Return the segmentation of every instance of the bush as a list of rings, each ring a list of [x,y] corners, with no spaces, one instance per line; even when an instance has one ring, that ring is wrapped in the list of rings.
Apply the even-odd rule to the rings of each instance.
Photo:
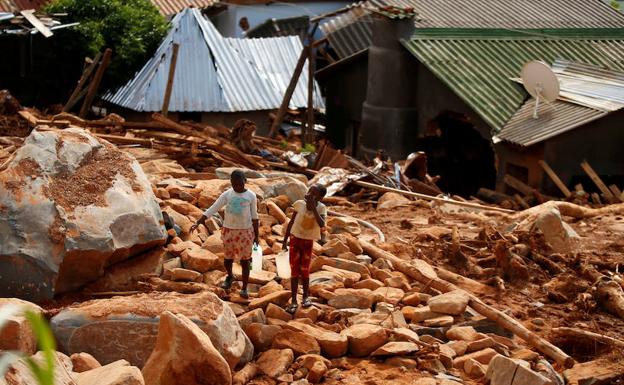
[[[136,71],[140,69],[156,49],[167,31],[168,25],[166,20],[149,0],[54,0],[44,8],[47,13],[67,13],[69,19],[64,22],[80,22],[79,26],[73,27],[71,33],[63,35],[64,43],[70,49],[76,49],[85,56],[93,57],[106,48],[112,48],[113,56],[100,90],[104,90],[122,85],[130,79]]]

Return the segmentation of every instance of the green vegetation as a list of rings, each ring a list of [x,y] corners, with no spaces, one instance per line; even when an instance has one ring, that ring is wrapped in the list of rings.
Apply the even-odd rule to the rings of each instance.
[[[55,348],[55,340],[49,327],[39,313],[28,310],[23,312],[24,317],[28,320],[38,342],[39,348],[43,354],[43,363],[39,364],[30,357],[24,357],[18,352],[4,352],[0,360],[0,378],[2,378],[9,366],[19,359],[23,359],[26,364],[39,385],[54,385]],[[0,330],[10,317],[22,313],[22,310],[16,306],[4,306],[0,312]]]
[[[610,3],[611,7],[612,7],[617,10],[620,10],[620,4],[615,0],[611,0]]]
[[[315,145],[311,143],[307,143],[302,147],[301,152],[306,153],[315,153],[316,151]]]
[[[145,62],[153,53],[168,30],[168,23],[155,6],[148,0],[53,0],[44,10],[50,13],[59,13],[63,12],[68,14],[68,21],[78,21],[80,25],[72,28],[72,32],[63,36],[65,45],[71,50],[76,49],[85,56],[92,57],[106,48],[111,48],[113,52],[112,60],[103,85],[102,90],[124,84]]]

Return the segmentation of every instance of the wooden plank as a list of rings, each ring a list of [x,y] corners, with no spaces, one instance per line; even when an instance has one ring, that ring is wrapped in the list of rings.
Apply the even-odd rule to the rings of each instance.
[[[38,118],[28,111],[24,110],[20,110],[22,111],[18,111],[18,114],[29,123],[29,125],[34,127],[38,125],[40,123],[39,122]]]
[[[89,85],[87,94],[86,95],[82,106],[80,110],[79,117],[84,118],[88,112],[91,107],[94,98],[105,71],[111,59],[112,51],[110,48],[107,48],[104,53],[102,59],[96,72],[92,80]]]
[[[545,161],[539,159],[538,163],[563,194],[568,199],[572,194],[556,173],[552,169]]]
[[[53,32],[40,21],[34,14],[34,9],[28,10],[23,10],[19,13],[36,29],[45,37],[48,38],[52,36]]]
[[[608,202],[613,203],[619,203],[619,197],[615,197],[597,174],[586,160],[581,163],[581,167],[594,183],[606,198]]]
[[[529,209],[531,206],[519,195],[518,194],[514,194],[514,196],[513,196],[516,202],[524,209]]]
[[[162,107],[161,114],[166,117],[168,115],[168,111],[172,89],[175,75],[175,72],[179,47],[179,44],[175,43],[173,45],[173,50],[171,59],[170,64],[168,78]]]
[[[609,186],[610,191],[612,192],[615,197],[620,197],[622,196],[622,192],[617,185],[613,184]]]
[[[478,204],[467,202],[461,202],[449,199],[441,198],[418,193],[386,187],[362,181],[354,181],[353,184],[378,191],[388,192],[392,192],[407,196],[448,204],[479,209],[489,211],[494,211],[508,213],[512,213],[515,211],[500,208],[498,207],[485,206]]]
[[[102,54],[98,53],[89,66],[84,70],[82,75],[78,82],[76,87],[68,99],[65,105],[62,110],[64,112],[69,112],[73,107],[86,93],[82,88],[93,72],[97,66],[97,63],[100,61]]]
[[[310,49],[307,45],[302,50],[289,84],[284,95],[282,102],[279,108],[275,118],[272,123],[269,134],[269,137],[274,137],[277,133],[285,115],[289,104],[293,94],[296,88],[300,75],[303,69],[304,64],[308,57],[308,53]]]
[[[309,143],[313,143],[315,118],[314,113],[314,78],[315,58],[313,49],[308,49],[308,74],[307,115],[307,120],[302,137],[303,137],[303,144]]]
[[[503,179],[503,182],[526,196],[529,196],[533,194],[534,189],[518,179],[508,174],[506,174]]]

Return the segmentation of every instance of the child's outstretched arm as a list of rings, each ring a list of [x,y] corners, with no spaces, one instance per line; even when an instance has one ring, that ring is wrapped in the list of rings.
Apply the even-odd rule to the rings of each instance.
[[[288,224],[284,237],[282,245],[282,249],[286,251],[288,239],[290,237],[290,233],[296,217],[297,213],[295,212],[294,212]]]
[[[197,222],[192,225],[189,232],[193,232],[200,224],[205,224],[206,220],[217,212],[223,207],[227,204],[226,194],[225,192],[220,195],[218,199],[209,207],[197,221]]]

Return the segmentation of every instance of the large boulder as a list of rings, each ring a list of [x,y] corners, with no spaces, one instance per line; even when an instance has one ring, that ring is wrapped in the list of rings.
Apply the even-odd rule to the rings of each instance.
[[[138,162],[109,143],[98,139],[82,129],[71,128],[61,131],[33,131],[0,176],[0,273],[0,296],[39,300],[50,298],[55,294],[75,289],[101,276],[106,267],[153,246],[164,243],[166,236],[162,215],[150,185]]]
[[[215,347],[233,369],[237,364],[249,362],[253,355],[253,345],[240,327],[235,315],[229,306],[211,292],[202,292],[190,295],[158,292],[131,296],[89,301],[76,306],[67,308],[52,318],[51,325],[58,342],[59,349],[69,354],[80,352],[91,353],[100,363],[105,364],[121,359],[126,359],[133,365],[142,367],[147,360],[155,345],[158,331],[159,316],[165,311],[185,315],[198,325],[210,338]]]
[[[229,366],[213,345],[210,338],[194,323],[184,315],[175,315],[168,311],[161,314],[158,336],[155,348],[142,371],[146,383],[152,385],[173,385],[177,384],[194,385],[228,385],[232,383],[232,378]]]

